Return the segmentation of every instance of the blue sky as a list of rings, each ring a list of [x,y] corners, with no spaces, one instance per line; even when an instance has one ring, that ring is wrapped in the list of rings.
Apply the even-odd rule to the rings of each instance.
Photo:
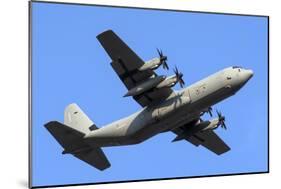
[[[164,11],[101,7],[38,3],[33,2],[32,19],[32,87],[32,129],[33,135],[32,170],[33,186],[66,184],[160,178],[252,172],[267,171],[267,96],[267,75],[268,71],[267,62],[267,18],[263,17],[241,16]],[[96,35],[108,29],[112,29],[144,60],[148,60],[157,56],[156,48],[161,48],[168,57],[169,67],[177,66],[183,74],[187,86],[207,76],[228,66],[237,65],[252,69],[256,75],[236,95],[214,106],[221,111],[226,117],[227,130],[217,129],[216,133],[231,147],[231,151],[221,156],[216,155],[202,147],[196,147],[185,141],[171,143],[175,135],[169,132],[158,135],[138,145],[103,148],[112,166],[108,169],[101,172],[70,155],[62,155],[62,148],[54,139],[43,126],[47,122],[53,120],[63,121],[63,114],[65,106],[74,102],[78,104],[99,127],[133,113],[142,108],[131,98],[122,98],[127,90],[109,64],[110,60],[104,50],[96,39]],[[161,68],[156,73],[172,75],[172,70],[166,71]],[[173,89],[179,89],[178,85]]]

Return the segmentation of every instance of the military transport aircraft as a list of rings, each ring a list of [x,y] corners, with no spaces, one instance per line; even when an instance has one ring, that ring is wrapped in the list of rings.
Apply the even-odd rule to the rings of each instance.
[[[173,141],[185,140],[196,146],[202,145],[218,155],[223,154],[231,149],[215,134],[214,130],[220,126],[226,130],[225,118],[221,113],[217,111],[218,117],[213,119],[204,121],[201,117],[204,113],[209,113],[212,117],[212,110],[211,106],[235,94],[253,75],[253,71],[237,66],[228,67],[178,91],[171,89],[178,82],[182,88],[184,85],[183,74],[179,72],[177,68],[174,69],[175,75],[167,77],[162,75],[158,75],[153,71],[160,66],[168,70],[167,57],[163,55],[162,51],[158,50],[159,57],[153,59],[149,61],[145,62],[128,47],[111,29],[98,35],[97,38],[109,56],[112,60],[111,65],[128,90],[124,96],[130,96],[143,107],[141,110],[129,116],[102,127],[98,128],[76,104],[71,104],[66,107],[64,115],[64,123],[52,121],[44,125],[64,149],[63,154],[71,154],[101,171],[111,166],[101,148],[103,147],[138,144],[158,134],[171,131],[177,135]]]

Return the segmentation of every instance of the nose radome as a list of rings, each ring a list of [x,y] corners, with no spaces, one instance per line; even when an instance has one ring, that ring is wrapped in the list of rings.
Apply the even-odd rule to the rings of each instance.
[[[248,69],[250,70],[242,70],[244,71],[240,73],[242,73],[241,76],[242,81],[243,85],[250,79],[253,75],[254,74],[252,70]]]
[[[254,74],[254,72],[253,71],[249,69],[250,70],[246,70],[247,77],[248,81]]]

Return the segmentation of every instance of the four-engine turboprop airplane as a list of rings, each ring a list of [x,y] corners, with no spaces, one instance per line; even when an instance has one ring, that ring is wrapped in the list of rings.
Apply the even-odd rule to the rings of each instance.
[[[61,145],[64,149],[63,154],[71,154],[100,170],[110,167],[110,163],[101,149],[103,147],[138,144],[160,133],[171,131],[177,135],[173,141],[185,140],[196,146],[202,145],[211,151],[219,155],[231,150],[213,131],[220,126],[225,129],[225,119],[220,112],[217,111],[218,117],[207,121],[202,120],[200,117],[207,112],[212,116],[212,110],[211,106],[235,94],[253,75],[253,71],[236,66],[226,68],[178,91],[171,89],[177,82],[183,87],[184,83],[182,73],[175,69],[175,75],[169,77],[157,75],[153,70],[157,68],[161,65],[168,70],[167,59],[162,52],[158,50],[159,58],[155,58],[145,63],[139,56],[137,56],[113,31],[109,30],[98,35],[97,38],[112,60],[111,65],[128,90],[125,96],[131,96],[144,108],[139,111],[127,117],[114,122],[100,128],[98,128],[76,104],[71,104],[66,107],[64,117],[64,124],[53,120],[45,125],[48,130]]]

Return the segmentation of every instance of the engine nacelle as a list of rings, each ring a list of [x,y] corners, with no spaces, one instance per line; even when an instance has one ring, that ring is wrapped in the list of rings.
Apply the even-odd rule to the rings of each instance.
[[[166,77],[164,76],[157,76],[152,78],[151,78],[142,83],[131,89],[123,96],[125,97],[130,96],[134,96],[142,94],[142,93],[155,87],[164,80],[165,80]]]
[[[199,121],[190,126],[190,129],[185,132],[184,132],[176,137],[172,142],[174,142],[182,140],[191,136],[200,131],[209,130],[211,129],[212,130],[216,129],[219,125],[219,119],[217,118],[214,119],[209,121]]]
[[[140,94],[150,89],[155,88],[159,89],[165,87],[173,87],[178,81],[176,75],[172,75],[174,76],[165,77],[167,76],[159,76],[151,78],[135,87],[129,90],[124,96],[124,97],[131,96],[135,96]]]
[[[220,119],[216,118],[214,119],[213,119],[209,121],[204,121],[209,123],[201,130],[213,130],[217,128],[219,124],[219,120]]]
[[[171,87],[173,87],[178,81],[176,75],[175,75],[168,77],[157,85],[156,88]]]
[[[161,65],[161,61],[160,58],[154,58],[150,60],[145,62],[145,63],[141,68],[140,66],[139,71],[143,71],[151,69],[150,70],[158,69],[157,68]]]

